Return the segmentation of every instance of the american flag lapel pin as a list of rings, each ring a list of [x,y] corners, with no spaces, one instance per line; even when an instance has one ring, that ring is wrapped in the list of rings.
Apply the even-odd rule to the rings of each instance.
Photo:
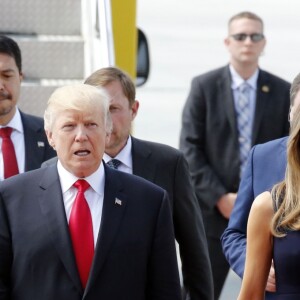
[[[116,198],[115,199],[115,203],[116,205],[120,205],[121,206],[122,205],[122,201],[120,199]]]
[[[45,145],[43,141],[38,141],[37,143],[38,147],[44,147]]]

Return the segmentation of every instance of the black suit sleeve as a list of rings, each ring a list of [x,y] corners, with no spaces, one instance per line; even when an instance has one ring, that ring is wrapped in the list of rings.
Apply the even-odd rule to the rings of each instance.
[[[6,216],[4,207],[3,206],[3,200],[0,195],[0,300],[10,300],[10,274],[12,261],[12,257],[11,240],[9,232],[7,216]]]
[[[201,210],[197,201],[191,182],[187,163],[182,154],[178,159],[176,169],[173,196],[174,194],[173,220],[174,218],[175,235],[176,239],[179,244],[183,275],[184,285],[187,289],[192,300],[208,300],[213,299],[213,289],[212,274],[209,257]]]
[[[168,197],[166,191],[164,194],[158,216],[156,226],[155,234],[152,246],[151,255],[149,261],[147,295],[147,300],[180,300],[181,293],[179,288],[180,286],[176,256],[175,243],[171,214]]]
[[[192,84],[190,92],[183,110],[182,119],[182,126],[180,138],[180,148],[183,152],[188,162],[196,194],[198,198],[205,207],[209,209],[213,209],[216,203],[222,195],[228,192],[214,171],[210,164],[206,155],[206,140],[210,137],[206,136],[207,130],[206,125],[207,121],[206,110],[206,102],[204,90],[200,81],[198,78],[194,78]]]

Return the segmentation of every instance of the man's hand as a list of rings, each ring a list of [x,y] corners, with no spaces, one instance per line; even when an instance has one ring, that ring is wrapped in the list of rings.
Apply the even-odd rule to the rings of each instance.
[[[276,283],[275,272],[274,268],[273,259],[272,262],[268,278],[266,287],[266,291],[271,292],[276,292]]]
[[[216,206],[221,214],[227,219],[229,219],[230,216],[235,202],[237,197],[237,194],[235,193],[228,193],[224,195],[223,195],[216,204]]]

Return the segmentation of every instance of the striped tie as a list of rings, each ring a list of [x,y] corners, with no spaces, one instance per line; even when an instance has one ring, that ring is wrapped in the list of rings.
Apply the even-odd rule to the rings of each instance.
[[[239,87],[239,91],[237,105],[236,109],[237,113],[237,118],[239,138],[240,156],[241,167],[240,168],[240,175],[242,175],[245,167],[246,163],[251,147],[251,141],[252,133],[250,121],[250,87],[246,82]]]

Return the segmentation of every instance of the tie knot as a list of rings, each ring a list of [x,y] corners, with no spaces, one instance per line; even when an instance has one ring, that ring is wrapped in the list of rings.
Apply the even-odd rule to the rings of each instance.
[[[73,185],[73,186],[77,188],[79,192],[83,192],[83,193],[90,187],[89,183],[85,180],[80,179],[76,181]]]
[[[121,161],[117,159],[113,159],[107,162],[107,164],[108,166],[114,169],[118,169],[119,165],[120,167]]]
[[[247,82],[243,82],[239,87],[239,91],[243,93],[245,93],[249,92],[250,88],[250,86]]]
[[[11,134],[13,130],[13,128],[9,127],[3,127],[5,128],[1,128],[0,131],[0,137],[5,138],[10,138]]]

